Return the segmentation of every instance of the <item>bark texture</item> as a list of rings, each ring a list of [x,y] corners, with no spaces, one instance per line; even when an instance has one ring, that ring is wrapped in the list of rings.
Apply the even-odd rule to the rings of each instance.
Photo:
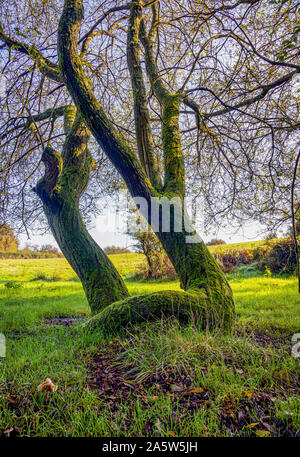
[[[75,116],[76,111],[75,107],[67,107],[64,118],[65,122],[66,139],[61,155],[50,147],[46,148],[42,157],[45,167],[45,174],[33,190],[37,193],[42,200],[44,211],[46,215],[52,232],[61,250],[81,281],[93,314],[98,312],[115,301],[126,298],[129,294],[123,280],[107,256],[89,234],[81,217],[79,209],[79,200],[85,190],[88,183],[91,171],[94,165],[93,159],[87,148],[90,133],[79,115]]]

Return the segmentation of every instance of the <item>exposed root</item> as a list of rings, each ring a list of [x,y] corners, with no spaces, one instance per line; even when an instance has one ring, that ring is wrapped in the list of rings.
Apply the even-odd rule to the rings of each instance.
[[[233,321],[233,315],[232,319],[224,313],[222,306],[212,306],[203,294],[199,294],[180,291],[161,291],[149,294],[136,296],[116,302],[108,306],[102,311],[88,320],[84,325],[90,328],[101,328],[104,333],[117,333],[129,326],[155,320],[159,320],[163,317],[175,317],[180,323],[185,324],[193,323],[201,328],[215,329],[220,328],[224,331],[230,331]]]

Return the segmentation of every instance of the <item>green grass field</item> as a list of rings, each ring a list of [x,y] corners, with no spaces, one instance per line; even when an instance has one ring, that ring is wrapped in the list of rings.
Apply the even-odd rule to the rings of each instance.
[[[238,250],[242,250],[247,249],[251,250],[263,246],[268,242],[264,240],[259,240],[257,241],[252,241],[236,243],[217,245],[212,246],[208,246],[208,249],[213,253],[219,253],[233,250],[237,249]],[[268,241],[272,243],[272,240]]]
[[[0,260],[0,332],[6,336],[6,358],[0,358],[0,434],[15,433],[28,436],[289,436],[300,434],[299,360],[291,355],[293,333],[300,332],[300,301],[295,277],[266,277],[255,272],[228,275],[235,297],[237,314],[236,328],[233,335],[225,337],[200,332],[192,327],[180,328],[176,322],[159,322],[135,329],[129,329],[121,338],[104,338],[101,333],[88,333],[79,323],[90,313],[80,282],[64,259],[40,259],[36,260]],[[145,259],[140,254],[123,254],[110,257],[125,278],[131,294],[135,295],[158,290],[179,289],[179,282],[137,281],[129,279]],[[55,393],[40,392],[35,388],[48,377],[59,387]],[[68,321],[71,316],[79,319]]]

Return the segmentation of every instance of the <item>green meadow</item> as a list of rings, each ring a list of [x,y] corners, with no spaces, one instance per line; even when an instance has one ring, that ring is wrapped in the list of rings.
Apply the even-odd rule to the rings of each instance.
[[[45,436],[300,436],[299,358],[292,355],[292,336],[300,331],[300,298],[295,277],[268,276],[244,268],[228,276],[235,297],[237,317],[235,331],[229,336],[207,333],[193,327],[181,327],[173,320],[149,323],[137,328],[128,328],[118,337],[105,337],[99,332],[88,332],[82,324],[90,312],[81,284],[72,270],[64,259],[0,260],[0,332],[6,337],[6,358],[0,358],[0,435]],[[169,289],[180,290],[178,281],[137,281],[130,278],[145,260],[142,254],[119,254],[110,257],[124,277],[132,295]],[[37,388],[48,376],[58,388],[56,392],[41,392]]]

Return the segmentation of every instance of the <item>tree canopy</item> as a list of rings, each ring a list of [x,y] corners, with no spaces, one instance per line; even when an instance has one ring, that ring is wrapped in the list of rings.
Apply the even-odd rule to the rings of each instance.
[[[125,285],[104,253],[91,239],[81,218],[79,200],[85,201],[87,185],[97,187],[92,173],[99,168],[99,147],[123,181],[132,197],[147,202],[139,208],[155,232],[173,264],[185,293],[177,299],[190,307],[193,294],[204,325],[220,325],[226,330],[231,330],[234,317],[234,305],[230,287],[224,275],[192,225],[184,200],[188,193],[201,197],[203,211],[208,223],[229,215],[239,220],[272,217],[273,222],[294,219],[294,199],[297,185],[299,105],[294,83],[299,73],[297,40],[299,4],[291,1],[275,2],[257,0],[221,1],[153,1],[133,0],[122,5],[114,1],[106,1],[100,5],[80,0],[18,2],[18,10],[12,21],[9,13],[17,7],[15,2],[7,4],[0,32],[5,61],[2,74],[11,76],[3,106],[3,122],[0,133],[3,144],[2,189],[2,212],[7,212],[16,198],[21,202],[21,218],[24,223],[27,208],[25,188],[32,178],[40,178],[33,189],[40,198],[51,229],[60,247],[81,279],[90,303],[100,310],[100,319],[109,322],[117,313],[121,320],[142,312],[143,305],[148,316],[148,298],[128,299]],[[153,206],[157,207],[159,220],[162,201],[172,203],[170,228],[166,231],[162,220],[156,221],[152,211]],[[153,315],[172,308],[173,295],[168,294],[153,304]],[[34,220],[31,196],[29,206],[30,220]],[[27,27],[20,29],[19,22],[24,21]],[[112,176],[109,165],[107,179]],[[46,172],[39,168],[42,161]],[[113,303],[123,297],[121,304]]]
[[[154,180],[165,175],[161,132],[162,122],[158,86],[160,81],[171,94],[181,90],[180,125],[186,177],[186,191],[202,200],[207,223],[220,223],[226,215],[242,222],[254,216],[264,222],[268,216],[272,224],[290,220],[291,177],[294,173],[299,139],[299,93],[297,89],[299,50],[297,46],[299,3],[295,1],[235,1],[144,2],[139,54],[128,57],[128,31],[139,18],[130,17],[130,2],[122,4],[116,1],[84,2],[85,14],[78,37],[78,51],[84,72],[93,85],[93,91],[113,126]],[[41,215],[40,206],[30,193],[31,184],[41,175],[41,152],[45,143],[60,147],[64,137],[61,119],[64,106],[71,102],[60,72],[56,47],[58,23],[63,7],[62,0],[54,0],[30,2],[3,1],[1,5],[2,79],[6,86],[6,96],[1,98],[1,120],[0,133],[2,149],[1,209],[12,218],[17,213],[29,225]],[[91,150],[99,165],[91,178],[88,191],[84,194],[81,206],[95,212],[94,197],[121,185],[120,180],[95,142]],[[149,124],[143,134],[136,132],[133,93],[139,98],[140,120]],[[152,46],[155,65],[147,77],[147,45],[143,36],[147,33]],[[140,62],[139,79],[144,84],[131,90],[133,66],[137,72],[136,59]],[[144,133],[148,140],[144,152],[142,145]],[[148,155],[149,164],[145,165],[144,154]]]
[[[17,251],[18,247],[18,240],[11,228],[7,225],[5,224],[1,224],[0,227],[0,251],[7,252],[13,252]]]

